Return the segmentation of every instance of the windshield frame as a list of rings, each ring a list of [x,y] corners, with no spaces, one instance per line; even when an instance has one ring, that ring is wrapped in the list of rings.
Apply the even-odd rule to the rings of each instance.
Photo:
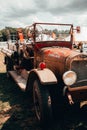
[[[46,25],[46,26],[51,26],[52,27],[52,26],[55,26],[58,27],[58,26],[61,26],[61,27],[69,27],[70,29],[69,29],[69,33],[68,33],[70,35],[70,40],[68,40],[69,42],[72,42],[72,34],[73,34],[73,24],[57,24],[57,23],[35,23],[33,25],[34,32],[33,33],[34,33],[34,43],[39,42],[39,41],[36,40],[37,39],[37,33],[36,30],[37,30],[37,26],[45,26]],[[47,42],[48,41],[54,42],[54,40],[44,40],[45,41]],[[62,41],[63,42],[63,40],[55,40],[55,41]],[[43,40],[40,40],[40,42],[43,42]],[[67,40],[66,41],[67,41]]]

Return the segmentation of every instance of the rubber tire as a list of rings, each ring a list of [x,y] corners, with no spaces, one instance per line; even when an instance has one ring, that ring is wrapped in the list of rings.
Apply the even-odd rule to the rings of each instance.
[[[9,72],[9,71],[13,70],[13,63],[11,58],[7,57],[6,58],[6,67],[7,77],[9,78],[10,77]]]
[[[80,111],[80,103],[79,102],[74,104],[73,103],[72,110],[74,113],[79,113]]]
[[[33,97],[35,110],[36,116],[40,123],[43,125],[49,124],[52,120],[53,118],[52,114],[51,99],[49,92],[46,87],[47,86],[42,86],[39,81],[40,80],[35,80],[33,86]]]

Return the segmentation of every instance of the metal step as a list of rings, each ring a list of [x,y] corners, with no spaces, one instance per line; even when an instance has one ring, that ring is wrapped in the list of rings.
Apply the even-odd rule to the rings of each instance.
[[[20,75],[16,73],[18,72],[14,71],[9,71],[9,73],[15,81],[22,91],[25,91],[26,89],[26,87],[27,79],[25,79]]]

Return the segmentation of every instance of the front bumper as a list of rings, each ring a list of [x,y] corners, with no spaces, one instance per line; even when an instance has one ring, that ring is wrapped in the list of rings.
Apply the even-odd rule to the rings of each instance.
[[[76,102],[84,101],[87,100],[87,86],[82,86],[78,87],[73,87],[75,88],[68,87],[68,92],[69,92],[71,96],[73,101]]]

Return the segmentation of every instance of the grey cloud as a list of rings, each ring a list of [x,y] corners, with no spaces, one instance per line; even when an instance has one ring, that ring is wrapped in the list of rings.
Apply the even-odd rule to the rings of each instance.
[[[32,22],[36,20],[45,22],[47,21],[52,22],[60,22],[62,21],[68,23],[68,22],[77,23],[75,22],[82,24],[86,24],[86,16],[83,16],[82,14],[87,14],[87,0],[66,0],[68,1],[62,0],[42,0],[44,1],[38,0],[14,0],[16,1],[9,0],[5,2],[2,0],[0,0],[1,4],[0,2],[0,26],[3,26],[12,25],[12,26],[17,24],[17,26],[21,25],[25,25]],[[82,18],[81,18],[81,14],[82,16]],[[83,18],[83,20],[79,20],[82,19]]]
[[[33,9],[21,9],[11,8],[10,13],[7,13],[7,16],[13,18],[11,17],[15,18],[26,17],[32,14],[34,14],[38,11],[35,9],[31,10]]]
[[[43,10],[46,11],[44,10],[48,7],[49,3],[48,5],[49,2],[46,0],[43,1],[39,0],[35,0],[35,3],[39,10]]]
[[[87,11],[87,0],[75,0],[71,2],[68,6],[69,11],[71,8],[72,10],[72,12],[74,12],[78,14],[80,14],[84,12],[85,11]]]
[[[68,6],[73,7],[73,9],[77,9],[77,11],[80,7],[81,10],[84,9],[82,10],[87,9],[87,0],[73,0],[75,1],[71,1],[73,2],[69,4],[71,5]]]
[[[61,3],[60,0],[56,0],[56,3],[55,1],[51,1],[53,2],[53,7],[52,4],[51,5],[49,0],[45,0],[40,2],[40,0],[36,0],[35,3],[36,1],[37,6],[39,9],[39,11],[49,12],[53,14],[54,15],[68,14],[72,14],[70,13],[75,14],[79,14],[85,12],[83,11],[87,11],[87,0],[66,0],[68,1],[61,0]]]

